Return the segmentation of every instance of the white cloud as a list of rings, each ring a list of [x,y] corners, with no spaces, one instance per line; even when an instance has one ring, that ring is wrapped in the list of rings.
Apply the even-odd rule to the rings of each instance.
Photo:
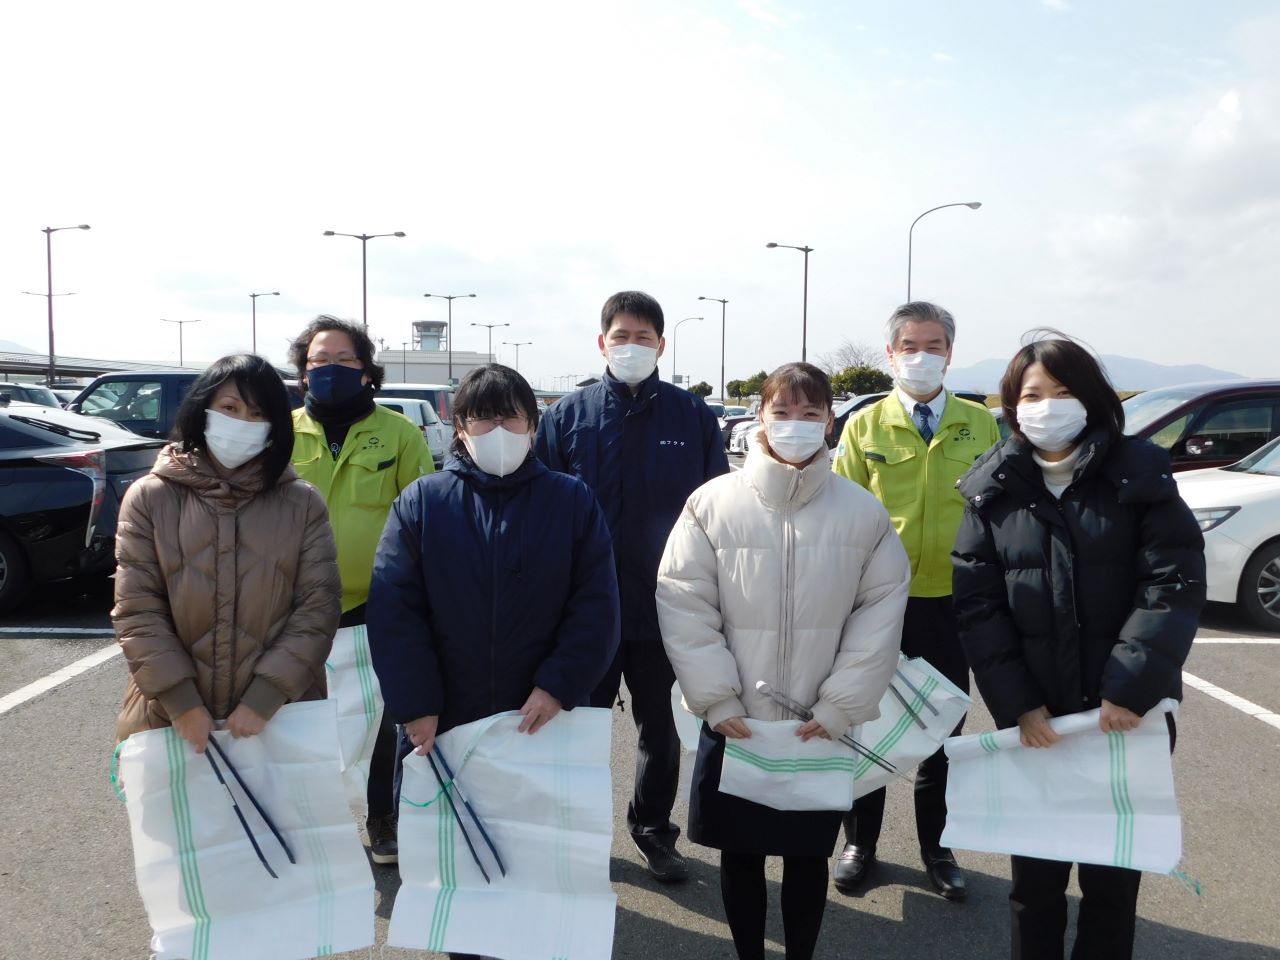
[[[955,62],[955,58],[949,54],[942,52],[934,52],[932,55],[932,61],[943,64],[950,64]]]

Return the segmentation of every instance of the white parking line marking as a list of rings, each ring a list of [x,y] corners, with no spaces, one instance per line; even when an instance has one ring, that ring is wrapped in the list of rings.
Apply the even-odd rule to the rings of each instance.
[[[1227,644],[1262,645],[1280,645],[1280,638],[1256,638],[1234,637],[1215,637],[1211,638],[1198,638],[1193,642],[1198,645]]]
[[[1280,730],[1280,715],[1191,674],[1183,672],[1183,680],[1187,685],[1236,709]]]
[[[111,627],[91,628],[57,627],[0,627],[0,635],[25,637],[43,635],[66,636],[80,635],[93,636],[114,636],[115,631]]]
[[[117,644],[112,644],[78,660],[69,665],[0,698],[0,715],[86,672],[122,653],[122,647]]]

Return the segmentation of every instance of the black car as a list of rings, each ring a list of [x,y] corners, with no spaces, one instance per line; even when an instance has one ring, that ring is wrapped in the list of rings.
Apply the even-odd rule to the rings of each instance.
[[[112,570],[114,563],[115,530],[120,501],[129,483],[150,471],[162,441],[145,439],[113,425],[55,408],[15,402],[0,406],[0,612],[16,606],[34,584]]]
[[[1196,383],[1150,390],[1130,397],[1123,402],[1126,433],[1148,439],[1169,451],[1174,471],[1225,466],[1241,460],[1280,434],[1280,380],[1259,379]]]
[[[157,371],[136,371],[104,374],[85,387],[66,409],[88,416],[106,419],[134,433],[147,437],[164,438],[169,436],[175,424],[179,406],[199,374],[188,370],[161,370]]]

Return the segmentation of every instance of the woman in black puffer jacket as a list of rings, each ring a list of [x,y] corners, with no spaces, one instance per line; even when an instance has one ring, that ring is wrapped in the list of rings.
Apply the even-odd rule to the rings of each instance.
[[[1167,453],[1152,443],[1123,435],[1123,408],[1093,355],[1070,340],[1057,337],[1032,341],[1014,356],[1001,382],[1002,413],[1014,433],[980,459],[957,486],[968,502],[954,548],[954,601],[963,644],[982,696],[1000,727],[1020,726],[1023,745],[1048,748],[1059,739],[1048,724],[1049,717],[1101,708],[1102,731],[1132,730],[1165,697],[1181,698],[1181,668],[1189,652],[1205,598],[1203,541],[1197,522],[1179,496]],[[1072,864],[1013,856],[1011,893],[1013,957],[1062,959],[1067,915],[1065,891]],[[1083,895],[1073,958],[1130,958],[1140,873],[1119,868],[1081,864],[1079,879]]]

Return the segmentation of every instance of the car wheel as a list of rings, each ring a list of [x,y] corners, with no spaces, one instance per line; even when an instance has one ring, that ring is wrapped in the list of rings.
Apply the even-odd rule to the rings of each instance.
[[[1273,542],[1258,550],[1247,564],[1242,575],[1238,598],[1239,604],[1255,625],[1268,630],[1280,630],[1280,542]]]
[[[25,598],[30,589],[31,581],[26,558],[18,544],[6,534],[0,532],[0,613],[12,609]]]

